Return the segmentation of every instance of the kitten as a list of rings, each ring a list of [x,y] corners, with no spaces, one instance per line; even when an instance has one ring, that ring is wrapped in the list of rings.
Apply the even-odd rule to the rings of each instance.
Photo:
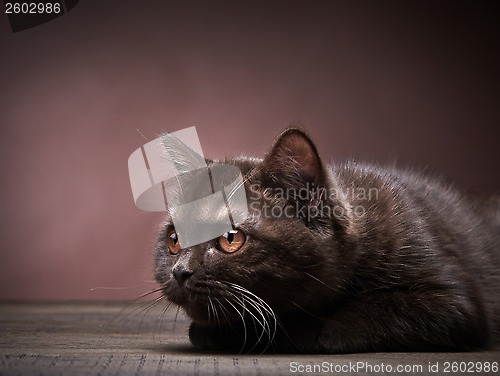
[[[162,227],[156,250],[156,277],[167,299],[183,308],[192,320],[189,332],[190,339],[195,347],[229,351],[264,351],[318,353],[343,353],[375,351],[427,351],[480,349],[499,342],[500,332],[500,199],[470,197],[427,177],[394,168],[385,169],[357,163],[329,166],[323,164],[315,146],[306,133],[299,129],[289,128],[279,136],[264,159],[242,158],[220,162],[238,166],[244,175],[249,211],[249,216],[232,231],[208,242],[186,249],[180,249],[175,229],[168,218]]]

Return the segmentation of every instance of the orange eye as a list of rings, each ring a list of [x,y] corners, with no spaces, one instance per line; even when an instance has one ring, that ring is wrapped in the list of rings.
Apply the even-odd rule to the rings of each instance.
[[[179,241],[178,236],[174,229],[168,230],[166,242],[167,240],[167,245],[171,254],[175,255],[179,253],[180,249],[180,245]]]
[[[219,251],[220,250],[227,253],[232,253],[237,251],[245,244],[246,240],[246,236],[244,232],[240,230],[231,230],[218,238],[217,243]]]

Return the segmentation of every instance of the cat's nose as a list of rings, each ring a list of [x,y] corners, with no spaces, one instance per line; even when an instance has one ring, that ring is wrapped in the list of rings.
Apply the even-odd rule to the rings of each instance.
[[[185,281],[193,274],[193,270],[187,268],[179,265],[180,266],[174,267],[172,272],[175,279],[180,285],[184,284]]]

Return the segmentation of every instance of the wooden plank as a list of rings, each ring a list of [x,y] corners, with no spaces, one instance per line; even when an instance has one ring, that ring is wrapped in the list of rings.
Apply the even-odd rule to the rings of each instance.
[[[363,373],[371,370],[370,374],[394,374],[398,366],[408,367],[419,366],[398,374],[425,375],[444,374],[445,362],[494,362],[500,360],[500,351],[490,351],[471,353],[388,353],[329,355],[296,355],[221,354],[197,351],[190,346],[187,337],[188,320],[174,307],[165,310],[166,303],[161,302],[151,307],[151,302],[136,303],[114,302],[33,302],[11,303],[0,303],[0,375],[130,375],[135,374],[178,375],[275,375],[303,374],[333,374],[353,375],[355,370]],[[495,372],[475,372],[474,374],[491,375]],[[433,372],[437,365],[439,372]],[[452,372],[445,374],[460,374]]]

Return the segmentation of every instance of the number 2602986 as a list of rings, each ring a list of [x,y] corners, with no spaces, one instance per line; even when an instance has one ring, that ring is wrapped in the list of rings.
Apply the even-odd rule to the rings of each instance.
[[[57,2],[56,3],[46,2],[48,3],[20,2],[14,2],[16,3],[6,2],[5,5],[5,13],[8,14],[58,14],[62,12],[61,4]]]

